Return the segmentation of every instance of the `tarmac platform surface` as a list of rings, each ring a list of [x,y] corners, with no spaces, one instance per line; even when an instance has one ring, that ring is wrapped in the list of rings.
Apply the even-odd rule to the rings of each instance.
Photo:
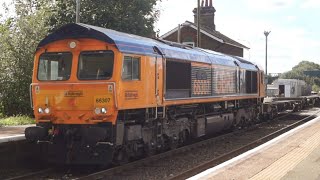
[[[16,141],[25,139],[24,132],[24,131],[26,127],[35,126],[33,125],[23,125],[21,126],[10,126],[0,127],[0,143],[2,143],[12,141]]]
[[[279,179],[289,180],[294,179],[320,179],[320,117],[318,117],[308,122],[303,125],[289,131],[268,142],[253,149],[228,161],[205,171],[188,179],[226,179],[231,180],[248,179],[257,180],[266,179],[270,180]]]

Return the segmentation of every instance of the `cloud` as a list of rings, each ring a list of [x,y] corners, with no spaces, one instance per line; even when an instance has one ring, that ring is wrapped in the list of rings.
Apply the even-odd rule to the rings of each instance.
[[[260,21],[262,19],[247,18],[230,16],[228,17],[222,17],[217,20],[218,26],[220,27],[219,31],[232,38],[242,43],[249,45],[250,49],[249,52],[245,52],[245,57],[265,68],[265,41],[264,30],[272,30],[268,38],[268,72],[275,73],[284,72],[290,70],[293,66],[297,65],[300,61],[305,59],[316,62],[315,57],[320,57],[320,52],[317,50],[320,49],[320,42],[315,39],[313,39],[309,32],[303,27],[289,27],[275,21],[269,20]],[[294,19],[292,16],[288,19]],[[224,26],[219,26],[221,23]]]
[[[320,51],[320,40],[316,30],[317,26],[312,25],[311,29],[306,21],[301,22],[301,17],[296,11],[301,7],[302,2],[295,0],[243,0],[238,3],[243,4],[240,10],[247,13],[240,13],[236,11],[230,11],[226,12],[232,0],[215,4],[218,11],[215,21],[217,30],[231,38],[250,47],[249,51],[244,52],[245,57],[265,68],[265,37],[263,33],[266,30],[271,30],[268,40],[268,73],[280,73],[289,70],[303,60],[307,60],[319,63]],[[161,18],[166,17],[158,23],[162,34],[170,30],[186,20],[193,21],[193,15],[192,10],[196,5],[196,1],[186,0],[167,0],[168,4],[165,8]],[[277,16],[265,16],[265,11],[277,11]],[[308,0],[307,4],[313,3],[320,4],[320,0]],[[186,7],[180,8],[182,2]]]
[[[307,8],[305,9],[312,8],[320,8],[320,1],[318,0],[304,0],[300,7],[303,8]]]
[[[296,1],[292,0],[258,0],[260,1],[254,0],[245,0],[245,2],[250,9],[253,9],[259,11],[261,10],[266,11],[273,11],[285,8],[287,8],[291,7],[294,3]]]
[[[287,16],[285,17],[287,21],[292,22],[296,20],[298,18],[295,16],[289,15],[291,16]]]
[[[178,26],[178,24],[184,23],[187,20],[193,22],[193,9],[197,6],[197,2],[195,1],[187,0],[165,0],[160,3],[158,7],[160,7],[160,18],[158,22],[156,24],[156,29],[160,29],[160,35],[162,35],[165,33]]]
[[[2,18],[0,15],[0,22],[1,21],[11,16],[15,13],[15,8],[13,2],[13,0],[1,0],[0,3],[0,14],[1,16],[2,14]],[[6,9],[8,9],[8,13],[7,11]]]

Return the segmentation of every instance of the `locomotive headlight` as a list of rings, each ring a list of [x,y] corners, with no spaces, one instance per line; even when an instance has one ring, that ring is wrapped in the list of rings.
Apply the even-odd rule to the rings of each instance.
[[[50,112],[50,110],[47,106],[47,108],[45,108],[44,112],[47,114],[51,113]]]
[[[107,109],[105,108],[101,108],[101,112],[102,114],[106,114],[107,113]]]
[[[44,112],[42,108],[38,108],[38,113],[42,114]]]
[[[94,112],[96,113],[94,114],[100,114],[101,113],[101,109],[99,108],[95,108]]]
[[[73,41],[69,43],[69,47],[72,49],[73,49],[77,46],[76,42]]]

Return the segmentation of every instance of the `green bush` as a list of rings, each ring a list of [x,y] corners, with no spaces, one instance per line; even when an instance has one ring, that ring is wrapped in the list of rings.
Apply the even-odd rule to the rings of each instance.
[[[8,126],[23,125],[34,124],[35,122],[35,120],[34,119],[27,116],[13,116],[11,117],[0,119],[0,126]]]
[[[16,16],[8,18],[0,22],[0,98],[0,113],[4,116],[12,116],[21,114],[26,115],[32,115],[32,110],[30,106],[29,87],[31,83],[33,64],[33,58],[36,47],[40,40],[46,36],[49,28],[46,25],[49,20],[49,12],[48,7],[44,6],[34,8],[37,4],[35,0],[14,0]]]

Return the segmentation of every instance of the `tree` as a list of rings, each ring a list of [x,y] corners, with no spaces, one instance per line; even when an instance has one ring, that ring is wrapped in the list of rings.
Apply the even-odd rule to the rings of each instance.
[[[134,34],[144,36],[151,37],[155,35],[154,28],[154,24],[157,20],[159,15],[159,11],[154,8],[158,0],[92,0],[81,0],[81,6],[80,19],[81,23],[93,25],[101,27],[109,28],[120,31]],[[67,23],[75,22],[76,17],[75,13],[76,5],[76,0],[56,0],[56,2],[50,22],[51,31],[52,31]]]
[[[312,85],[312,90],[317,91],[320,86],[320,77],[311,77],[304,74],[304,71],[313,70],[320,70],[320,65],[312,62],[306,61],[301,61],[298,65],[294,66],[291,71],[286,72],[281,75],[280,78],[287,79],[296,79],[303,80],[307,83],[311,85]]]
[[[44,1],[34,0],[15,0],[15,9],[16,13],[15,17],[5,19],[0,25],[0,94],[0,112],[5,115],[31,114],[29,91],[29,86],[31,82],[33,63],[33,56],[36,48],[39,41],[46,36],[49,29],[46,25],[50,17],[48,13],[51,6],[40,4]]]
[[[13,0],[16,14],[12,17],[5,17],[0,14],[0,17],[5,20],[0,21],[0,114],[8,116],[13,115],[24,114],[31,115],[32,111],[30,105],[29,89],[32,75],[34,53],[39,42],[49,33],[63,25],[75,21],[76,0]],[[158,0],[81,0],[81,21],[85,23],[140,35],[147,36],[152,36],[154,33],[154,22],[158,19],[159,12],[155,10],[155,6]]]

